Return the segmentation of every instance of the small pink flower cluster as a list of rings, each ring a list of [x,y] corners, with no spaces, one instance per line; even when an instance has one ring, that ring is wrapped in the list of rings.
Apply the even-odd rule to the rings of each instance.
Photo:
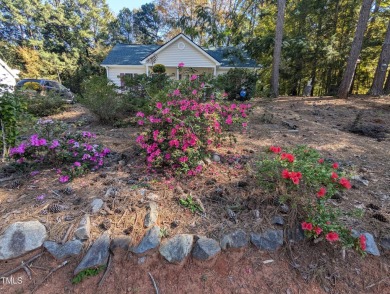
[[[95,134],[88,132],[82,132],[81,134],[77,134],[73,137],[64,137],[53,140],[48,144],[47,140],[43,138],[39,138],[37,134],[32,135],[29,141],[23,142],[17,147],[11,148],[9,156],[14,159],[19,163],[31,161],[38,163],[57,166],[68,163],[70,166],[64,168],[64,170],[58,169],[56,173],[60,174],[59,181],[63,183],[68,181],[73,177],[83,174],[91,169],[97,169],[104,164],[104,158],[110,153],[109,149],[97,144],[91,144],[87,142],[88,139],[97,138]]]

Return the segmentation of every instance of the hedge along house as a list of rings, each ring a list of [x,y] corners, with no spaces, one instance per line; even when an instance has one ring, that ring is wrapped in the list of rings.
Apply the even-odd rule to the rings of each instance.
[[[180,79],[188,77],[182,75],[181,72],[192,72],[199,75],[210,74],[216,76],[220,74],[227,73],[230,68],[258,68],[256,62],[245,55],[242,50],[238,50],[242,56],[238,57],[232,53],[234,47],[225,47],[213,49],[204,49],[193,42],[184,34],[180,34],[175,37],[163,45],[133,45],[119,44],[115,45],[104,60],[101,65],[106,68],[107,78],[113,82],[118,86],[123,86],[122,76],[127,75],[144,74],[148,75],[152,74],[152,69],[155,64],[163,64],[166,68],[166,74],[174,79]],[[178,63],[184,63],[183,71],[179,71]]]

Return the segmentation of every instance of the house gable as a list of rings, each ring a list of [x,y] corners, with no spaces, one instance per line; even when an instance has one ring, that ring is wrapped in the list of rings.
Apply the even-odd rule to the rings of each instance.
[[[186,67],[213,67],[218,66],[221,64],[205,51],[201,48],[195,44],[189,39],[182,34],[180,34],[174,38],[146,57],[141,61],[142,64],[146,64],[159,63],[169,67],[170,66],[176,67],[180,62],[184,63]]]

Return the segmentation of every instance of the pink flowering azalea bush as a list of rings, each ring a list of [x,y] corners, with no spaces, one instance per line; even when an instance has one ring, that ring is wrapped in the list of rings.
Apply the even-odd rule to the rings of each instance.
[[[59,181],[63,183],[67,182],[74,178],[93,170],[100,168],[104,164],[104,160],[110,152],[109,148],[105,148],[101,145],[91,143],[91,140],[96,138],[95,134],[88,132],[82,132],[78,133],[70,134],[54,139],[48,140],[47,138],[34,134],[26,141],[15,147],[10,149],[9,156],[16,161],[18,165],[43,166],[48,166],[52,167],[56,170],[59,177]]]
[[[202,161],[207,155],[207,150],[209,146],[219,147],[229,136],[224,130],[228,127],[239,124],[242,127],[246,127],[245,119],[250,105],[246,104],[236,105],[237,104],[226,105],[222,105],[213,100],[209,102],[202,103],[197,100],[180,96],[182,99],[173,100],[165,102],[157,102],[153,113],[148,116],[141,112],[136,113],[138,125],[145,127],[145,131],[138,136],[136,140],[139,145],[144,150],[148,167],[152,168],[161,167],[166,168],[178,174],[196,175],[202,171]]]
[[[354,248],[364,254],[365,247],[363,243],[360,239],[353,236],[351,230],[345,227],[340,220],[343,213],[333,207],[329,200],[337,191],[351,189],[351,184],[340,167],[339,163],[323,159],[317,150],[303,146],[299,146],[291,150],[284,150],[279,146],[271,146],[268,150],[269,153],[273,154],[272,158],[264,158],[258,162],[258,176],[259,184],[270,191],[275,190],[279,190],[284,191],[283,201],[288,201],[293,207],[300,208],[304,220],[300,225],[308,238],[322,238],[333,244],[340,244],[345,248]]]

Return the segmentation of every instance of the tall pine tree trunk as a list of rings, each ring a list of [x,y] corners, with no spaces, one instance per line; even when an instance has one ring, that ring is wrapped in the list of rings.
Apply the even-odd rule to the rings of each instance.
[[[271,79],[271,97],[279,97],[279,71],[281,56],[281,51],[283,34],[284,18],[286,0],[278,0],[278,7],[276,27],[275,38],[275,45],[273,55],[273,59]]]
[[[348,59],[347,64],[338,92],[338,97],[344,99],[348,98],[348,93],[351,85],[356,67],[358,58],[360,53],[363,41],[364,33],[367,27],[370,11],[373,0],[364,0],[360,12],[360,14],[356,30],[354,39],[352,43],[350,54]]]
[[[383,44],[381,53],[376,70],[370,92],[371,95],[383,95],[383,86],[386,76],[386,74],[388,66],[390,59],[390,21],[389,21],[386,33],[385,39]]]
[[[389,95],[390,93],[390,71],[387,77],[383,92],[384,92],[385,95]]]

